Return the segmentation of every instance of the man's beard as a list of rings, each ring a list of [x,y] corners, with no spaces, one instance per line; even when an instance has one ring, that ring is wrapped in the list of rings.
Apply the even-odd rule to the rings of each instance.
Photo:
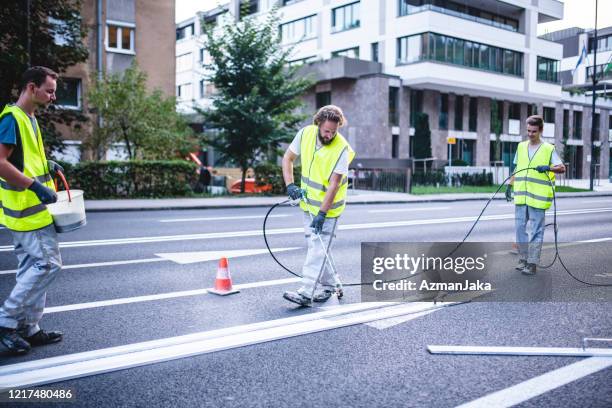
[[[335,136],[330,139],[327,141],[322,137],[320,131],[318,133],[318,138],[321,144],[324,145],[330,145],[333,140]]]

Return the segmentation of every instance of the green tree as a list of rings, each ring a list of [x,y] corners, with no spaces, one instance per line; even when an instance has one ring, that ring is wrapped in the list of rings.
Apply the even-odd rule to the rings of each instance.
[[[184,155],[194,148],[195,144],[191,130],[183,119],[176,111],[174,97],[164,97],[159,89],[149,94],[146,90],[146,76],[135,63],[121,74],[112,74],[104,76],[102,80],[96,80],[92,85],[89,95],[89,102],[94,111],[102,117],[101,126],[95,127],[93,136],[88,143],[88,147],[92,149],[97,159],[101,159],[112,143],[124,143],[129,159],[168,159],[179,154]]]
[[[264,22],[258,22],[252,18],[244,18],[240,21],[227,23],[217,29],[206,27],[206,46],[212,62],[205,66],[211,73],[208,78],[216,89],[211,110],[199,112],[204,115],[206,127],[215,130],[204,134],[204,142],[215,147],[221,158],[240,167],[242,171],[242,191],[244,191],[246,172],[259,159],[265,156],[271,161],[277,158],[279,144],[290,140],[303,116],[295,113],[301,104],[299,97],[314,84],[310,80],[296,77],[297,67],[291,67],[287,64],[291,49],[284,50],[281,45],[276,14],[273,10]]]
[[[82,20],[81,10],[82,0],[59,0],[31,1],[19,0],[21,1],[2,1],[0,9],[0,109],[18,98],[18,84],[21,76],[28,67],[39,65],[46,66],[61,74],[70,66],[88,60],[88,51],[85,41],[87,30]],[[78,129],[88,119],[79,112],[52,108],[39,112],[39,121],[47,150],[61,150],[63,146],[57,126],[59,124]]]
[[[429,158],[432,156],[431,149],[431,132],[429,126],[429,118],[427,114],[420,112],[416,113],[415,126],[415,132],[413,141],[414,145],[413,150],[415,159],[419,159]]]

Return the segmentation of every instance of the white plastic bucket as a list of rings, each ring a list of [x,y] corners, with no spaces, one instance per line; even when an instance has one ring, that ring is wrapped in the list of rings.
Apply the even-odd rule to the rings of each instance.
[[[84,202],[84,194],[82,190],[70,190],[70,195],[71,201],[69,201],[68,191],[61,191],[57,192],[58,200],[56,203],[47,205],[47,209],[48,209],[53,218],[54,224],[57,232],[61,233],[73,231],[86,225],[86,218]]]

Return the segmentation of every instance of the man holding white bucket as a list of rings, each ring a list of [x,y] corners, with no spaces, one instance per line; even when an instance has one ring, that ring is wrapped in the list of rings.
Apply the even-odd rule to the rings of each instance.
[[[60,166],[46,159],[40,128],[34,115],[36,109],[46,107],[55,100],[57,74],[46,67],[31,67],[22,76],[19,98],[15,105],[7,105],[0,114],[0,210],[0,220],[11,232],[19,264],[16,276],[16,285],[0,308],[0,342],[13,354],[26,354],[32,347],[62,341],[62,332],[43,331],[38,324],[43,315],[48,287],[60,271],[62,264],[57,237],[52,218],[45,205],[58,201],[50,172],[62,170]]]

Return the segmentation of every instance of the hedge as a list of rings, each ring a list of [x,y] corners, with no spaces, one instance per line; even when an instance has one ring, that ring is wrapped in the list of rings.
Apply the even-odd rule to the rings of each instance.
[[[412,185],[448,185],[450,176],[450,184],[454,186],[460,186],[464,185],[469,186],[488,186],[493,185],[493,174],[484,170],[480,173],[466,173],[447,175],[443,171],[417,172],[413,173]]]
[[[61,163],[65,170],[65,174],[71,189],[77,189],[84,190],[86,199],[135,198],[151,198],[187,196],[192,194],[197,181],[196,167],[195,163],[184,161],[110,161],[106,162],[82,162],[75,164]]]

